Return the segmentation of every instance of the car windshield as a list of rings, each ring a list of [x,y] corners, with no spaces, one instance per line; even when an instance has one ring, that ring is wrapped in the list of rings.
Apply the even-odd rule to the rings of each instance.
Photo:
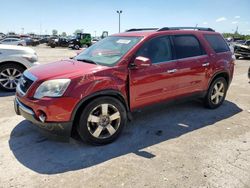
[[[142,37],[128,37],[114,36],[110,36],[96,43],[82,52],[73,59],[75,59],[81,61],[91,62],[97,64],[107,66],[114,66],[129,50],[139,42]]]

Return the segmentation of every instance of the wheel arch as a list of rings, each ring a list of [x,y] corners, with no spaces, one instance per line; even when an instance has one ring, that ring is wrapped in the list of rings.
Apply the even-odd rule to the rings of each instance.
[[[221,77],[223,77],[226,81],[228,85],[229,86],[231,79],[230,81],[230,76],[228,72],[226,71],[221,71],[216,73],[215,73],[212,78],[211,78],[209,82],[208,87],[209,88],[213,81],[218,78]]]
[[[27,67],[23,64],[19,62],[15,61],[4,61],[0,62],[0,67],[4,65],[12,64],[15,65],[15,64],[20,66],[25,69],[27,69]]]
[[[110,90],[107,90],[99,91],[84,98],[77,104],[73,111],[71,116],[71,120],[73,123],[72,129],[71,131],[71,135],[75,133],[76,133],[76,127],[78,120],[79,122],[80,114],[81,112],[86,105],[91,101],[98,98],[107,96],[116,98],[117,99],[123,104],[126,109],[127,113],[127,116],[130,121],[132,118],[131,114],[130,113],[130,109],[127,101],[124,95],[120,92],[116,90],[108,89]]]

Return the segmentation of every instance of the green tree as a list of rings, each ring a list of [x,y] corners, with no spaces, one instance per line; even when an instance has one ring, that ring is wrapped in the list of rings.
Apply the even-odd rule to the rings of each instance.
[[[68,36],[67,35],[66,32],[62,32],[61,36],[64,37]]]
[[[55,29],[52,30],[52,35],[57,35],[58,33],[59,32]]]
[[[76,35],[78,33],[83,33],[83,29],[76,29],[74,33],[72,34]]]

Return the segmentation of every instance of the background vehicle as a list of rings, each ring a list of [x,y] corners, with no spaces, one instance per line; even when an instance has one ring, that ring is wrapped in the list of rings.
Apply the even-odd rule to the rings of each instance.
[[[27,37],[28,38],[23,38],[23,40],[25,40],[27,46],[36,46],[40,44],[38,39]]]
[[[235,42],[235,43],[239,44],[243,44],[247,41],[245,40],[237,40],[233,42]]]
[[[47,43],[46,41],[48,47],[49,46],[53,43],[54,43],[54,40],[60,38],[57,36],[52,36],[48,38],[47,39]]]
[[[92,43],[91,42],[91,34],[87,33],[77,33],[76,38],[71,40],[69,43],[69,48],[75,49],[77,50],[83,47],[85,48],[89,47]]]
[[[40,63],[37,62],[38,59],[36,54],[34,50],[30,48],[26,47],[17,46],[5,45],[0,44],[0,89],[3,89],[7,91],[15,91],[15,89],[17,85],[18,80],[21,76],[24,70]]]
[[[250,40],[247,40],[245,43],[241,44],[235,43],[234,46],[235,57],[238,59],[240,57],[250,57]]]
[[[250,68],[249,66],[248,72],[249,84],[250,82]]]
[[[94,44],[100,40],[97,38],[92,38],[91,43],[92,44]]]
[[[103,31],[101,37],[101,39],[103,39],[107,37],[108,37],[108,31]]]
[[[51,133],[65,138],[70,136],[75,130],[83,140],[95,144],[106,144],[115,140],[120,134],[128,119],[131,119],[131,112],[139,108],[169,100],[192,96],[203,100],[206,107],[213,109],[217,108],[224,102],[228,88],[232,80],[234,68],[234,60],[233,55],[223,37],[210,28],[188,27],[169,28],[169,27],[148,31],[137,29],[107,37],[87,49],[72,59],[61,61],[30,69],[25,72],[17,89],[15,104],[16,113],[23,116],[30,121]],[[30,82],[29,86],[22,86],[22,82]]]
[[[26,46],[26,44],[25,40],[21,40],[17,38],[6,38],[2,40],[1,39],[0,44],[11,45]]]
[[[44,38],[40,38],[39,41],[40,44],[48,43],[49,39],[49,37],[42,37]]]
[[[0,33],[0,40],[4,38],[5,38],[6,35],[4,33]]]
[[[68,47],[69,45],[69,39],[68,39],[64,37],[59,37],[59,38],[51,40],[49,45],[50,45],[51,48],[54,48],[58,46],[59,47]]]

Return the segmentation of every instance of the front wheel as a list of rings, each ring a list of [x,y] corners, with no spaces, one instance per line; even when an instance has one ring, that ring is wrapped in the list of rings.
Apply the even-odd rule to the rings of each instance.
[[[7,64],[0,66],[0,89],[4,89],[3,90],[12,92],[15,91],[17,85],[20,78],[22,74],[25,69],[19,65],[18,64],[10,63],[12,64]]]
[[[127,117],[126,110],[123,104],[118,100],[114,98],[110,97],[102,97],[94,100],[89,103],[84,109],[81,115],[79,123],[77,127],[78,134],[79,134],[83,141],[86,141],[92,144],[99,145],[107,144],[112,142],[118,137],[121,132],[127,121]]]
[[[226,96],[228,85],[226,81],[223,77],[221,77],[216,79],[215,79],[210,86],[206,96],[204,100],[206,108],[214,109],[220,106],[224,101]]]

